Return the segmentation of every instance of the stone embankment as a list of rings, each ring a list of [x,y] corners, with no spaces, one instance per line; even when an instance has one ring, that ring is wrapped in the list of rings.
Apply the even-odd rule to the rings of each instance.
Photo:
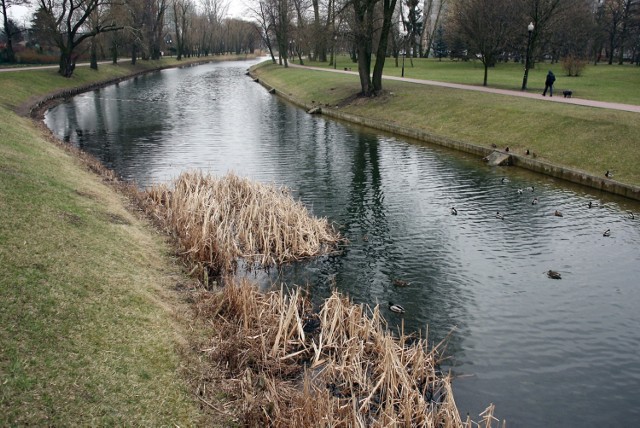
[[[272,93],[302,108],[311,113],[320,114],[397,135],[435,144],[468,153],[487,159],[496,151],[500,156],[500,165],[513,165],[556,178],[579,184],[636,200],[640,200],[640,187],[623,183],[604,177],[595,176],[585,172],[542,161],[529,157],[500,151],[490,148],[452,139],[445,136],[421,130],[406,128],[383,121],[378,118],[368,118],[354,115],[329,107],[319,108],[314,104],[306,103],[291,96],[281,89],[273,87],[263,78],[259,79],[251,69],[248,73],[253,77],[255,82],[259,83]]]

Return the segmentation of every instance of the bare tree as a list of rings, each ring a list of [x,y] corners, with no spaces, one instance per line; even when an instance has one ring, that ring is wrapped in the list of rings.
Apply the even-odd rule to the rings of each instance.
[[[39,0],[39,9],[49,17],[48,22],[54,42],[60,51],[59,73],[65,77],[72,77],[77,57],[75,51],[84,41],[102,33],[121,29],[107,12],[112,0]],[[96,14],[95,23],[89,27],[87,21],[92,14]]]
[[[274,31],[272,19],[270,19],[271,15],[268,11],[270,4],[263,0],[259,0],[255,6],[249,7],[257,21],[260,28],[260,35],[269,52],[273,62],[275,65],[276,61],[273,50],[273,45],[271,35]]]
[[[448,0],[424,0],[423,5],[423,21],[421,38],[421,42],[420,46],[425,48],[420,54],[421,57],[428,57],[434,40],[437,29],[441,27],[441,20],[444,15],[448,4]]]
[[[462,35],[474,54],[478,54],[484,66],[484,74],[483,85],[487,86],[488,74],[488,68],[495,65],[498,57],[507,45],[510,25],[513,20],[514,9],[511,0],[468,0],[462,1],[458,0],[452,6],[452,30]]]
[[[181,60],[185,52],[187,36],[190,24],[190,16],[192,5],[190,0],[173,0],[172,5],[173,10],[174,28],[177,53],[177,61]]]
[[[29,4],[29,0],[0,0],[1,4],[0,12],[3,18],[3,31],[6,41],[5,53],[7,62],[15,62],[15,55],[13,47],[13,40],[20,30],[15,25],[11,25],[8,15],[8,11],[12,6],[27,5]]]

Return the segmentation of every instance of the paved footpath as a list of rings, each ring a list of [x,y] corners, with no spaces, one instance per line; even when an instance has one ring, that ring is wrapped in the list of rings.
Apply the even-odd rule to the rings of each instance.
[[[4,72],[27,71],[47,69],[58,69],[60,65],[39,65],[41,66],[18,67],[0,68],[0,73]],[[77,63],[76,66],[89,66],[91,63]],[[111,64],[113,61],[101,61],[97,64]]]
[[[577,98],[564,98],[562,95],[553,97],[543,97],[540,93],[535,93],[511,90],[499,89],[480,86],[469,85],[417,79],[388,76],[383,75],[383,79],[408,82],[412,83],[444,87],[490,93],[527,98],[543,101],[586,106],[600,108],[640,113],[640,105],[635,105],[589,100]],[[354,75],[358,75],[357,71],[348,71],[307,66],[302,66],[290,63],[289,65],[293,67],[303,68],[321,71],[332,72]]]

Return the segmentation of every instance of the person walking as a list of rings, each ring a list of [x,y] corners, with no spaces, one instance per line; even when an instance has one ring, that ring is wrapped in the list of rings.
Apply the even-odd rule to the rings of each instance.
[[[544,91],[542,95],[546,97],[546,93],[548,89],[550,93],[550,97],[554,96],[553,95],[553,85],[556,79],[552,71],[550,69],[546,77],[545,83],[545,87]]]

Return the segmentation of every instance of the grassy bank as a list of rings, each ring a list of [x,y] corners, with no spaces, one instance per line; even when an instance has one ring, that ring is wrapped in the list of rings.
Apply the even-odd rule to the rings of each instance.
[[[640,186],[640,147],[637,142],[640,126],[637,114],[533,100],[523,98],[391,81],[384,82],[386,92],[383,96],[370,99],[354,99],[353,95],[360,91],[357,76],[328,73],[319,71],[287,68],[266,64],[254,70],[261,80],[304,102],[326,105],[346,113],[375,119],[408,128],[413,128],[458,140],[486,147],[496,144],[499,148],[509,147],[512,153],[523,154],[528,149],[536,155],[537,159],[580,170],[596,176],[602,176],[606,170],[615,171],[615,179],[626,184]]]
[[[574,96],[586,99],[640,105],[640,67],[632,65],[618,65],[598,64],[597,66],[587,65],[579,77],[568,77],[560,64],[538,63],[529,71],[527,92],[542,93],[547,72],[551,69],[556,76],[555,92],[560,95],[563,89],[572,90]],[[413,67],[408,58],[405,58],[405,77],[481,86],[483,82],[484,67],[480,61],[468,61],[468,62],[419,58],[413,60]],[[512,90],[520,90],[523,77],[523,64],[510,62],[508,63],[499,63],[488,71],[488,87]],[[401,57],[396,68],[394,58],[388,58],[385,63],[384,75],[401,76],[402,70]],[[345,56],[338,56],[337,69],[350,67],[355,71],[358,66]],[[309,65],[330,68],[327,63],[306,63]]]
[[[204,423],[204,415],[187,380],[193,367],[184,367],[196,360],[189,349],[190,338],[196,339],[190,310],[176,291],[188,281],[164,239],[128,209],[128,200],[116,192],[78,158],[63,148],[47,140],[47,134],[30,120],[18,116],[12,110],[34,98],[56,90],[119,77],[155,65],[141,62],[139,66],[100,66],[99,72],[79,67],[73,79],[62,79],[52,70],[26,71],[0,75],[0,266],[0,426],[23,425],[69,426],[74,425],[192,426]],[[213,425],[218,417],[208,415],[206,424]]]

